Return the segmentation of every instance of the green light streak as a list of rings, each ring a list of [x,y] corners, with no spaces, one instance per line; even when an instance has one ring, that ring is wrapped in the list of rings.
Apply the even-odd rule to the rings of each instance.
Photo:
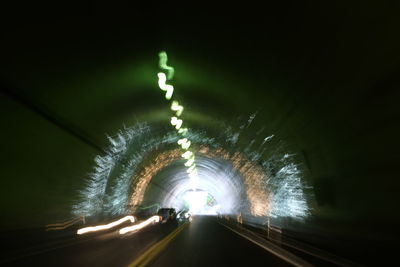
[[[166,91],[165,97],[168,101],[171,99],[174,91],[174,87],[166,83],[168,75],[168,80],[172,79],[174,75],[174,68],[167,65],[168,59],[167,55],[165,51],[161,51],[159,54],[159,67],[167,73],[167,75],[163,72],[158,72],[158,84],[161,90]],[[177,141],[178,145],[180,145],[182,149],[187,151],[182,154],[182,157],[187,160],[184,165],[188,167],[187,172],[189,176],[191,184],[193,190],[196,190],[198,177],[197,172],[195,161],[195,156],[193,152],[188,150],[191,145],[191,141],[186,138],[182,138]],[[186,128],[182,128],[183,120],[177,118],[182,115],[184,108],[177,100],[172,101],[170,108],[172,112],[173,110],[176,116],[172,116],[170,122],[173,127],[174,125],[177,132],[183,136],[187,135],[188,129]]]
[[[174,68],[170,66],[167,65],[168,57],[166,52],[165,51],[161,51],[159,54],[159,67],[162,69],[166,70],[168,73],[168,80],[171,80],[173,78],[174,74]]]
[[[188,129],[186,128],[183,128],[179,129],[178,133],[184,135],[186,135],[188,131]]]
[[[179,116],[181,115],[184,109],[183,106],[179,105],[179,102],[177,101],[173,101],[171,105],[171,109],[172,111],[176,111],[176,115]]]

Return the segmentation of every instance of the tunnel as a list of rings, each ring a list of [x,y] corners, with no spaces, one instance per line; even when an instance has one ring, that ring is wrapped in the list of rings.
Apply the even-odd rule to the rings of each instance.
[[[1,161],[1,239],[6,246],[3,264],[13,260],[22,265],[35,256],[42,266],[67,255],[66,248],[29,254],[26,246],[74,236],[78,227],[107,223],[128,215],[135,215],[140,220],[155,215],[160,207],[188,212],[193,220],[186,227],[200,230],[215,222],[233,229],[229,235],[254,236],[252,243],[269,242],[301,261],[291,264],[303,266],[303,261],[319,266],[388,264],[394,259],[400,220],[398,209],[399,113],[399,4],[394,2],[357,1],[353,2],[270,1],[263,6],[186,6],[138,4],[130,5],[93,2],[86,4],[9,4],[1,23],[3,32],[0,88],[2,156]],[[213,227],[209,238],[220,244],[229,243],[231,253],[250,263],[280,265],[284,263],[266,260],[249,248],[235,252],[234,241],[223,243],[224,237]],[[183,264],[173,250],[183,251],[171,241],[166,252],[156,259],[157,266],[194,266],[205,260],[188,253]],[[110,262],[87,262],[81,266],[113,266]],[[66,225],[62,230],[45,231],[46,226],[53,224]],[[216,256],[190,239],[199,253]],[[267,241],[253,241],[267,235]],[[162,257],[173,258],[167,265]],[[167,227],[163,233],[176,233]],[[169,97],[167,86],[174,86]],[[76,220],[71,226],[61,223]]]

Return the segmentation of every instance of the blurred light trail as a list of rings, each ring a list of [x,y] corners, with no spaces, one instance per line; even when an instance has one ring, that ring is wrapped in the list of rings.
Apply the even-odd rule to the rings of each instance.
[[[171,125],[176,126],[175,128],[178,130],[181,128],[183,122],[182,120],[177,118],[178,117],[171,117]]]
[[[175,88],[171,85],[166,84],[166,75],[163,73],[161,72],[157,74],[159,79],[158,84],[161,90],[166,91],[166,95],[165,96],[167,100],[170,100],[173,94],[174,89]]]
[[[171,105],[171,109],[172,111],[176,111],[176,116],[180,116],[182,113],[184,109],[182,105],[181,104],[180,106],[178,101],[173,101]]]
[[[159,59],[160,57],[159,64],[160,68],[166,70],[167,70],[168,74],[168,80],[171,80],[173,78],[174,74],[174,68],[170,66],[167,65],[168,57],[166,52],[164,51],[163,51],[159,53]]]
[[[192,166],[187,169],[187,173],[189,173],[189,174],[194,172],[194,171],[196,167],[196,166],[194,163]]]
[[[193,152],[189,151],[186,151],[186,152],[182,154],[182,157],[186,159],[189,159],[194,155]]]
[[[191,167],[194,163],[194,158],[190,159],[184,164],[186,167]],[[192,172],[190,170],[192,169],[188,169],[189,172]]]
[[[149,225],[150,224],[160,222],[160,216],[154,215],[156,216],[153,216],[148,219],[147,220],[135,225],[123,228],[119,230],[119,233],[122,234],[126,234],[126,233],[139,230]]]
[[[183,136],[187,135],[188,129],[186,128],[181,129],[183,122],[183,120],[176,118],[182,115],[184,108],[177,100],[172,101],[170,109],[175,112],[175,116],[171,117],[171,123],[179,133]],[[192,151],[190,155],[186,153],[191,151],[185,151],[182,156],[188,161],[184,164],[188,169],[189,179],[190,179],[192,190],[196,189],[197,180],[198,180],[195,162],[195,156]],[[174,68],[167,65],[168,58],[166,51],[161,51],[159,54],[159,66],[162,70],[166,70],[168,73],[168,80],[172,80],[174,73]],[[161,72],[158,75],[158,85],[162,90],[167,91],[166,95],[166,99],[170,101],[174,89],[172,85],[167,85],[166,83],[167,77],[165,73]],[[180,145],[183,150],[189,150],[191,145],[191,141],[186,138],[178,140],[178,145]]]
[[[188,129],[186,128],[183,128],[179,129],[178,133],[182,135],[186,135],[188,131]]]
[[[182,138],[184,139],[179,139],[177,143],[183,148],[181,149],[183,149],[187,150],[190,146],[191,145],[191,141],[190,141],[186,138]]]
[[[135,217],[130,215],[128,215],[118,220],[108,224],[82,228],[77,231],[78,236],[79,235],[91,232],[106,230],[114,227],[120,224],[129,220],[132,223],[136,222],[135,221]]]

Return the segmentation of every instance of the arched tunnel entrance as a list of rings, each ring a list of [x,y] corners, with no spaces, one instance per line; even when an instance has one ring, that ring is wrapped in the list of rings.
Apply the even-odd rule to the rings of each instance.
[[[328,262],[359,263],[366,264],[388,262],[398,235],[398,170],[398,101],[399,71],[398,4],[348,3],[269,3],[269,9],[243,8],[240,13],[209,11],[199,14],[191,10],[168,17],[163,7],[126,7],[98,4],[77,8],[85,14],[72,15],[75,8],[62,7],[48,13],[40,5],[29,8],[37,12],[22,12],[19,6],[10,6],[12,17],[3,23],[5,39],[0,74],[1,130],[2,146],[0,200],[2,215],[0,226],[5,242],[10,242],[9,258],[17,258],[21,244],[26,243],[23,230],[33,234],[32,240],[59,238],[60,233],[76,233],[77,226],[105,224],[128,215],[136,216],[142,225],[161,208],[173,208],[177,211],[187,211],[199,218],[217,218],[232,228],[238,226],[257,235],[258,240],[267,240],[300,258],[320,256],[313,264],[318,265]],[[220,246],[237,242],[244,251],[249,247],[208,220],[192,223],[193,236],[203,236],[203,229],[210,229],[210,236],[199,240],[199,252],[209,240],[230,240]],[[166,66],[160,67],[159,51],[168,52],[168,66],[174,67],[174,76],[171,80]],[[163,236],[140,233],[141,240],[161,241],[176,229],[168,228]],[[248,255],[231,245],[226,254]],[[41,232],[46,224],[67,230]],[[183,113],[178,116],[178,106],[171,110],[173,100],[183,106]],[[168,84],[174,86],[172,99],[166,99]],[[122,240],[128,249],[131,240],[141,245],[133,236]],[[304,256],[306,244],[318,249]],[[300,250],[295,248],[296,241],[305,245]],[[109,232],[95,238],[107,240]],[[159,73],[164,71],[165,78],[161,84]],[[112,251],[110,247],[102,247],[98,251]],[[255,239],[234,228],[248,239]],[[183,148],[190,140],[190,149]],[[322,256],[315,251],[327,251]]]
[[[225,126],[210,138],[204,128],[200,131],[191,128],[185,136],[193,142],[192,150],[196,156],[197,180],[194,188],[182,157],[183,152],[176,148],[180,136],[170,131],[165,132],[156,127],[141,123],[122,130],[114,137],[109,137],[110,144],[105,155],[96,157],[96,165],[73,209],[73,213],[77,216],[84,214],[88,217],[121,215],[129,212],[134,213],[146,207],[172,207],[176,209],[189,209],[192,214],[239,215],[247,222],[265,226],[271,218],[291,218],[301,221],[307,217],[310,211],[308,202],[314,201],[311,187],[302,180],[302,167],[290,153],[282,140],[277,141],[273,147],[274,135],[253,139],[241,149],[239,142],[242,135],[252,136],[246,131],[257,117],[254,112],[235,130]],[[271,156],[266,160],[261,157],[268,149]]]

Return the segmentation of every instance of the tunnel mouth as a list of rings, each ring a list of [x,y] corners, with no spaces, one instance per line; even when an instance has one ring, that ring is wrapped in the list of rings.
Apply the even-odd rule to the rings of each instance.
[[[189,209],[192,214],[198,214],[237,213],[244,206],[247,201],[242,180],[239,174],[228,161],[218,158],[208,157],[198,154],[196,158],[196,162],[198,171],[198,179],[195,190],[189,178],[184,165],[184,161],[178,158],[159,171],[147,185],[145,192],[141,198],[145,206],[155,201],[166,207],[172,207],[178,209]],[[138,203],[138,194],[133,193],[132,203]],[[137,189],[134,191],[143,191]]]

